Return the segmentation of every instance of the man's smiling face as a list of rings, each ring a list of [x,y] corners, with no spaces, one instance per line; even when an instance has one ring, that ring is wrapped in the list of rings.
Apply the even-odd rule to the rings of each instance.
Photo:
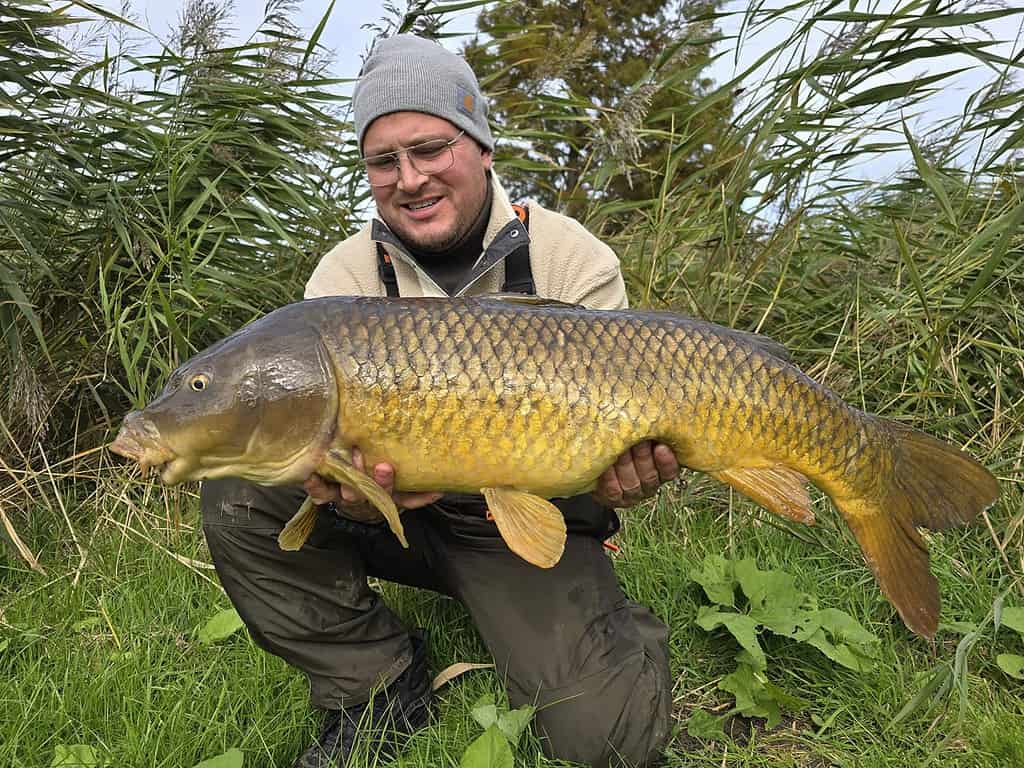
[[[459,241],[473,225],[487,197],[488,171],[492,164],[492,154],[465,134],[451,146],[455,161],[450,168],[429,177],[413,168],[407,155],[401,155],[398,177],[394,185],[371,187],[378,214],[397,236],[414,250],[437,252],[445,250]],[[363,140],[363,156],[368,157],[392,152],[434,140],[451,140],[458,135],[460,129],[444,119],[418,112],[396,112],[379,117],[368,127]]]

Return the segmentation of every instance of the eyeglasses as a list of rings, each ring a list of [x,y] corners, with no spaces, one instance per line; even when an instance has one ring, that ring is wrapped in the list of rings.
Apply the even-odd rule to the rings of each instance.
[[[428,176],[440,173],[450,168],[455,160],[452,146],[465,134],[464,129],[450,140],[439,139],[426,142],[393,152],[365,157],[362,161],[366,171],[370,186],[377,187],[389,186],[398,182],[400,165],[400,155],[405,154],[413,168],[420,173]]]

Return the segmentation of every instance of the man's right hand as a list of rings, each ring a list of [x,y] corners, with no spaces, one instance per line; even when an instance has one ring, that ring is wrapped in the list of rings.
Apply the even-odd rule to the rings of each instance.
[[[316,504],[334,503],[339,514],[356,521],[370,523],[384,520],[383,515],[357,490],[347,485],[332,482],[315,473],[303,483],[303,488]],[[399,509],[416,509],[435,502],[444,495],[438,492],[399,492],[394,490],[395,471],[391,463],[381,462],[374,465],[371,477],[390,495]],[[364,458],[358,448],[353,448],[351,457],[353,465],[359,470],[364,471]]]

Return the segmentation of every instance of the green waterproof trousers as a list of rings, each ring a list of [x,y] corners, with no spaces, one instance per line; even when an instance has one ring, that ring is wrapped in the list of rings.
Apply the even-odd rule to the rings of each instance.
[[[299,552],[280,550],[276,536],[304,498],[302,489],[262,487],[236,478],[203,482],[201,496],[204,530],[219,578],[257,644],[307,674],[313,705],[333,710],[366,701],[373,686],[392,682],[412,660],[408,631],[367,584],[367,575],[432,590],[457,598],[466,607],[508,688],[511,705],[535,704],[538,708],[534,726],[548,756],[596,766],[653,765],[669,735],[671,684],[667,653],[667,628],[647,609],[629,600],[621,589],[601,541],[617,522],[612,512],[598,507],[588,495],[555,502],[564,512],[569,533],[563,557],[555,567],[545,570],[526,563],[507,548],[477,497],[445,497],[438,504],[402,514],[410,549],[403,549],[386,528],[380,534],[356,535],[339,530],[333,515],[324,510],[311,537]]]

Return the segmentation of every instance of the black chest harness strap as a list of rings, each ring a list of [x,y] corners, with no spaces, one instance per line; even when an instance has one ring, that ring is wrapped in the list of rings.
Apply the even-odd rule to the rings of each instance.
[[[529,241],[510,252],[505,258],[505,281],[501,291],[505,293],[518,293],[535,295],[536,291],[531,269]],[[399,293],[395,269],[390,257],[381,243],[376,241],[378,272],[388,297],[398,297]],[[525,228],[529,231],[529,211],[525,206],[513,205],[513,209]]]

